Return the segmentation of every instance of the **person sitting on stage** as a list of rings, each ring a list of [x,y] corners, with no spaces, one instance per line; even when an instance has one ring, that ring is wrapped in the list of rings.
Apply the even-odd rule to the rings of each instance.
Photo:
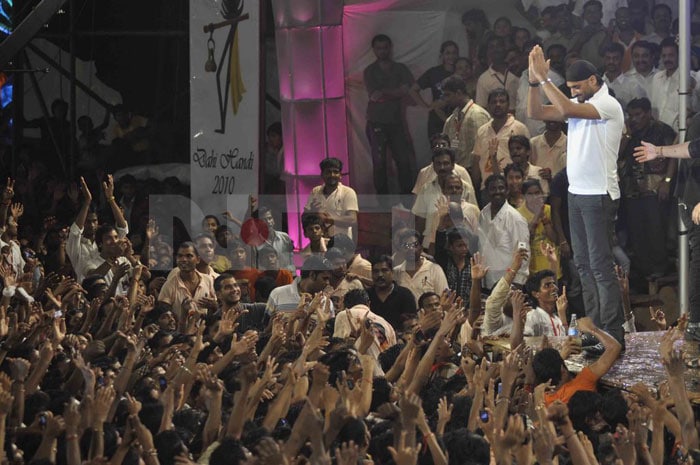
[[[559,352],[552,348],[545,348],[535,354],[532,366],[534,371],[537,384],[550,382],[555,388],[554,392],[545,393],[545,404],[549,405],[558,399],[566,404],[577,391],[596,391],[597,381],[607,373],[618,358],[621,351],[621,345],[615,338],[605,331],[595,326],[590,318],[585,317],[578,320],[578,329],[583,332],[591,334],[598,338],[605,349],[602,355],[592,364],[587,366],[575,377],[569,372]]]

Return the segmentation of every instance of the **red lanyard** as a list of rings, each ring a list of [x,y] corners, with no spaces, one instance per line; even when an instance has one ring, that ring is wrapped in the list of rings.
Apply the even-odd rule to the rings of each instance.
[[[550,317],[550,322],[552,326],[554,336],[559,336],[558,331],[553,318],[552,316],[548,316]]]

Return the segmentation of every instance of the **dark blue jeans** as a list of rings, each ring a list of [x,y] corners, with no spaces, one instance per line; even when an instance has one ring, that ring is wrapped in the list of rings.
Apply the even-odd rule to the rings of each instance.
[[[578,195],[569,193],[568,198],[571,241],[575,263],[581,280],[583,299],[586,313],[597,326],[605,330],[619,341],[624,341],[624,315],[620,290],[614,268],[614,259],[612,251],[614,240],[614,223],[619,200],[611,200],[610,195]]]

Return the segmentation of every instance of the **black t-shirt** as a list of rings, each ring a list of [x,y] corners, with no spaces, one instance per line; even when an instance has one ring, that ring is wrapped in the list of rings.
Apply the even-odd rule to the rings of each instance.
[[[415,315],[417,311],[417,305],[412,292],[407,288],[400,286],[394,282],[394,289],[384,302],[380,300],[374,288],[370,288],[368,292],[370,299],[370,309],[375,313],[387,320],[397,331],[401,331],[403,324],[402,314],[411,314]]]
[[[442,86],[441,88],[442,81],[453,74],[442,66],[435,66],[425,71],[416,81],[420,89],[430,88],[433,101],[440,100],[443,95]],[[430,111],[428,121],[429,133],[441,132],[444,125],[442,120],[434,111]],[[445,107],[445,113],[447,114],[451,113],[451,109]]]

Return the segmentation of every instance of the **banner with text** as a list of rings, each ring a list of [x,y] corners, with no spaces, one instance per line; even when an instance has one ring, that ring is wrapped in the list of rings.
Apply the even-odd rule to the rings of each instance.
[[[242,219],[248,206],[247,198],[251,194],[257,194],[259,156],[258,152],[259,96],[259,3],[255,0],[190,0],[190,110],[191,196],[192,200],[191,225],[195,234],[203,215],[212,214],[223,220],[223,213],[228,210],[237,218]]]

